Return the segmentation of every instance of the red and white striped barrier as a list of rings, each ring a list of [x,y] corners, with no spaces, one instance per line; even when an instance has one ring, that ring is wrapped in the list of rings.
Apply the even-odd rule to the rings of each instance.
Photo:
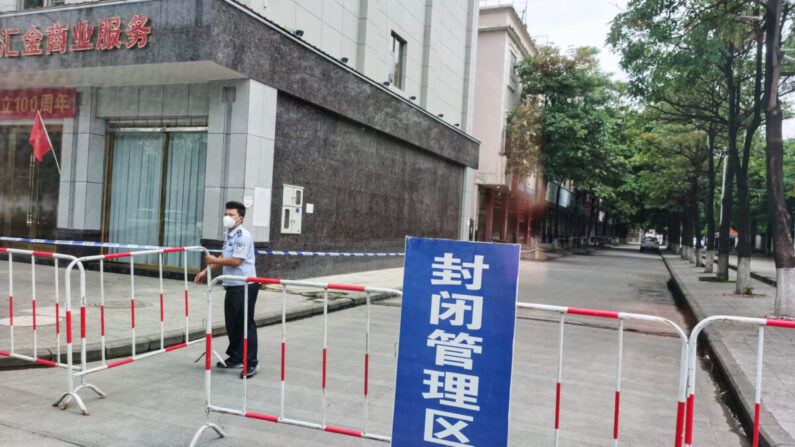
[[[48,252],[25,250],[0,247],[0,253],[8,254],[8,283],[9,305],[9,340],[10,346],[9,351],[0,350],[0,356],[14,358],[48,366],[69,367],[67,363],[61,362],[60,309],[59,271],[58,260],[72,261],[77,259],[73,256]],[[56,361],[41,359],[38,355],[38,332],[39,328],[37,315],[36,270],[36,258],[49,258],[54,260],[54,285],[56,332]],[[31,356],[19,353],[15,342],[14,308],[14,255],[30,257],[31,295],[32,331],[32,345]]]
[[[693,426],[695,382],[698,338],[705,327],[716,321],[726,321],[757,326],[758,332],[757,359],[755,385],[755,403],[754,422],[752,438],[753,447],[759,447],[759,431],[760,417],[764,337],[765,327],[777,327],[795,329],[795,321],[721,315],[707,317],[699,322],[692,331],[690,337],[690,350],[688,362],[687,411],[687,428],[685,438],[685,446],[693,446],[692,430]]]
[[[54,405],[66,409],[71,399],[75,399],[85,415],[89,413],[77,393],[84,388],[89,388],[102,397],[106,396],[99,388],[84,381],[87,375],[116,367],[159,354],[176,350],[203,341],[204,338],[189,340],[189,304],[187,254],[192,251],[197,251],[207,254],[207,250],[202,247],[180,247],[161,249],[88,256],[76,260],[67,267],[67,277],[74,265],[80,266],[81,274],[80,326],[81,350],[80,368],[78,372],[69,372],[69,391],[63,394]],[[131,357],[108,363],[106,357],[105,294],[104,281],[105,260],[129,258],[130,292],[130,325]],[[160,349],[141,354],[136,354],[135,265],[135,257],[157,255],[158,263],[160,319]],[[185,328],[183,343],[165,347],[165,310],[163,280],[163,258],[164,254],[183,252]],[[100,283],[100,317],[101,365],[90,369],[87,365],[86,352],[87,337],[85,275],[83,265],[95,261],[99,261]],[[71,291],[67,282],[67,321],[68,363],[72,366],[71,338]],[[74,379],[80,379],[80,385],[74,388]],[[220,360],[220,354],[214,353]]]
[[[248,284],[252,283],[282,285],[282,294],[281,385],[280,412],[279,416],[255,413],[247,410],[247,380],[243,374],[243,398],[240,410],[212,405],[211,386],[212,370],[210,361],[212,349],[212,321],[211,308],[208,304],[206,323],[205,405],[208,417],[207,422],[197,430],[190,444],[191,447],[195,446],[202,433],[207,429],[213,429],[221,438],[226,436],[221,427],[209,420],[209,413],[214,412],[241,416],[278,423],[283,423],[335,433],[387,442],[391,441],[390,437],[369,433],[367,429],[368,421],[368,387],[370,344],[370,310],[372,293],[384,293],[402,295],[399,290],[352,285],[332,284],[289,280],[222,275],[216,278],[211,283],[207,295],[211,294],[213,286],[224,280],[244,281]],[[366,326],[363,365],[364,369],[363,398],[364,419],[362,431],[326,425],[326,388],[328,321],[328,290],[341,290],[362,292],[366,294],[367,322]],[[322,398],[322,414],[320,423],[292,419],[285,416],[285,399],[286,377],[285,365],[286,351],[286,307],[287,286],[297,286],[323,289],[324,293],[323,307],[324,311],[321,394]],[[248,287],[244,287],[244,319],[248,317]],[[244,353],[248,352],[248,324],[244,321]],[[243,371],[247,370],[247,356],[245,353]]]
[[[675,447],[681,447],[684,428],[686,387],[688,370],[688,338],[684,331],[675,323],[667,319],[649,315],[578,308],[526,303],[517,303],[518,308],[559,313],[558,358],[555,413],[555,446],[559,446],[562,382],[563,354],[563,339],[566,314],[571,314],[618,320],[618,350],[615,397],[613,428],[613,444],[617,447],[619,436],[619,417],[622,369],[624,320],[634,320],[664,324],[673,328],[679,336],[681,341],[680,373],[678,390],[677,421],[675,429]]]

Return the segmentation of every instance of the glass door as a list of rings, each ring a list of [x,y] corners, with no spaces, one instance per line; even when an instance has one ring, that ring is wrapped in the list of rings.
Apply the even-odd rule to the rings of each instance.
[[[136,131],[132,130],[113,133],[110,174],[106,232],[108,241],[118,243],[167,246],[174,247],[200,245],[203,219],[204,185],[207,137],[204,131]],[[176,253],[165,256],[164,265],[172,267],[182,267],[184,255]],[[200,268],[200,253],[191,253],[188,257],[188,265],[192,268]],[[148,256],[135,259],[141,264],[157,265],[157,256]]]
[[[57,230],[57,218],[60,177],[52,154],[47,153],[41,163],[34,157],[32,148],[28,141],[32,130],[32,126],[0,126],[0,193],[0,234],[4,236],[43,239],[55,239]],[[62,130],[61,126],[51,126],[48,131],[56,155],[60,160]],[[51,251],[53,247],[26,243],[27,248]]]

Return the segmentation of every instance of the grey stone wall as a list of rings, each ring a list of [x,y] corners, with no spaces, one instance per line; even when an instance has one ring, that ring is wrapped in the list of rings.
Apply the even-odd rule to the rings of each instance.
[[[278,98],[274,168],[271,245],[272,249],[357,252],[403,252],[406,235],[445,238],[457,237],[464,169],[459,165],[386,134],[323,110],[292,96],[280,93]],[[401,266],[404,258],[302,258],[275,256],[260,256],[257,261],[259,274],[272,277],[299,278],[359,270]],[[305,203],[314,204],[314,214],[303,214],[301,235],[281,234],[281,216],[282,184],[304,186]]]

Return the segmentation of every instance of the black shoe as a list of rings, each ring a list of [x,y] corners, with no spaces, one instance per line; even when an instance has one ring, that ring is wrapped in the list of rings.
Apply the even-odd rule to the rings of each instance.
[[[245,375],[246,378],[250,378],[257,374],[259,368],[258,364],[254,366],[248,366],[245,372],[241,371],[240,376],[241,380]]]
[[[243,363],[238,361],[236,361],[230,358],[228,358],[223,362],[218,361],[216,365],[218,368],[227,369],[242,369],[243,367]]]

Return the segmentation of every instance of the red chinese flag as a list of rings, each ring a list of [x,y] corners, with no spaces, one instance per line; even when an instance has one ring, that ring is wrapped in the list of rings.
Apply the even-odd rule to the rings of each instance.
[[[51,142],[39,112],[37,111],[36,117],[31,135],[28,142],[33,146],[34,155],[40,163],[42,162],[44,155],[48,152],[53,149]]]

